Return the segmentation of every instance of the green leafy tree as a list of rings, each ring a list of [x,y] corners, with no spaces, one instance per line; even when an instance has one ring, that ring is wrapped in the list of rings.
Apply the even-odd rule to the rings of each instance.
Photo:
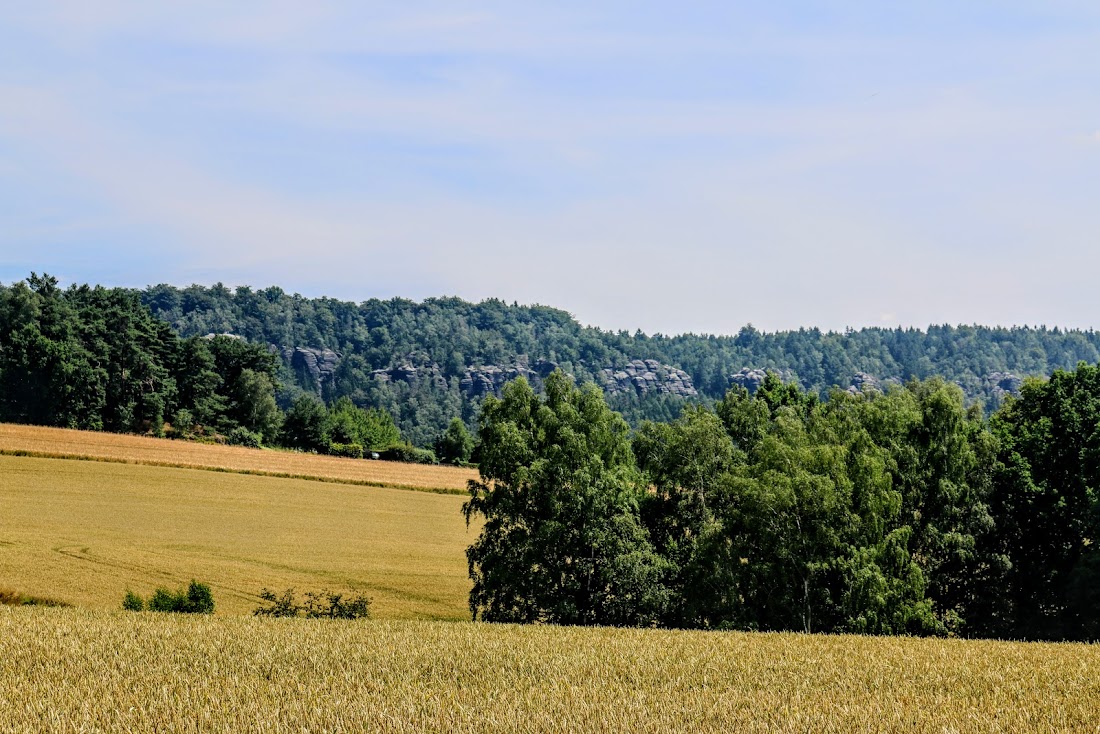
[[[659,623],[670,601],[664,580],[670,566],[652,550],[638,516],[638,500],[644,491],[632,458],[626,423],[609,409],[596,388],[577,390],[560,371],[546,380],[546,398],[539,398],[522,377],[506,385],[501,399],[486,399],[479,422],[481,480],[470,482],[470,498],[464,507],[468,522],[478,515],[485,520],[480,536],[467,551],[471,580],[470,608],[475,620],[574,624],[643,625]]]
[[[280,443],[287,447],[324,453],[331,442],[328,431],[328,412],[324,404],[312,394],[301,394],[287,411],[281,428]]]
[[[277,436],[282,417],[274,398],[274,386],[269,375],[249,369],[243,369],[233,383],[232,390],[231,415],[238,423],[238,427],[262,436],[265,442],[273,442]]]
[[[401,437],[392,417],[387,411],[379,409],[365,409],[358,407],[346,396],[334,402],[329,409],[326,429],[332,443],[349,444],[357,444],[369,449],[381,449],[400,442]]]
[[[460,465],[468,463],[474,449],[475,442],[461,419],[456,417],[452,419],[447,429],[436,441],[434,446],[436,455],[440,462]]]

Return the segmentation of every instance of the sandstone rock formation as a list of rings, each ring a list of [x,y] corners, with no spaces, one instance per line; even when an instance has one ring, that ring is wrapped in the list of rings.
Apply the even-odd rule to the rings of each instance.
[[[758,368],[752,368],[744,367],[738,372],[729,376],[730,386],[737,386],[744,387],[750,394],[754,394],[763,382],[766,377],[768,371],[776,372],[782,382],[787,383],[795,381],[794,373],[788,370],[766,370]]]
[[[332,350],[303,347],[283,347],[277,349],[284,361],[292,370],[301,375],[308,375],[313,384],[314,390],[320,393],[322,384],[331,378],[342,356]]]
[[[1010,394],[1018,397],[1023,380],[1020,376],[1005,372],[992,372],[983,378],[982,385],[985,391],[999,403]]]
[[[404,382],[414,387],[418,386],[422,381],[427,381],[433,384],[436,388],[445,389],[447,385],[446,380],[439,365],[432,363],[423,364],[419,366],[414,365],[410,360],[406,359],[401,365],[390,369],[380,369],[372,371],[372,376],[376,379],[383,382]]]
[[[884,387],[882,382],[876,377],[868,373],[862,372],[857,372],[853,377],[850,385],[847,389],[847,391],[854,394],[858,393],[875,392],[884,392]]]
[[[671,366],[662,364],[656,360],[634,360],[619,368],[611,367],[600,370],[597,374],[598,381],[608,394],[633,393],[642,396],[650,394],[669,394],[685,397],[693,397],[698,395],[691,378],[686,372]]]

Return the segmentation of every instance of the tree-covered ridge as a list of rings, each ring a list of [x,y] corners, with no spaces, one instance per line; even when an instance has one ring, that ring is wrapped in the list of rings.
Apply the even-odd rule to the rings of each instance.
[[[372,369],[390,368],[416,353],[441,366],[444,377],[459,376],[465,366],[513,364],[517,355],[553,361],[578,377],[594,379],[597,370],[637,359],[654,359],[687,370],[698,389],[712,398],[721,397],[730,386],[730,376],[745,366],[793,374],[804,390],[823,394],[833,386],[847,387],[857,372],[901,380],[939,376],[958,383],[969,396],[981,395],[985,377],[1001,371],[1025,376],[1050,374],[1055,368],[1070,369],[1080,361],[1100,361],[1100,332],[1038,327],[931,326],[927,330],[870,328],[835,333],[812,328],[766,334],[746,325],[735,336],[634,334],[584,327],[564,311],[543,306],[509,305],[495,298],[474,304],[457,298],[369,300],[359,304],[326,298],[311,299],[289,294],[276,287],[262,289],[193,286],[182,289],[160,284],[140,294],[150,309],[184,335],[231,332],[256,342],[326,348],[358,356]]]

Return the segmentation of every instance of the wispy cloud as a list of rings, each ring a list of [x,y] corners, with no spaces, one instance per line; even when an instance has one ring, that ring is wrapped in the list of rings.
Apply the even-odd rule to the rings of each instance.
[[[0,210],[0,248],[13,251],[34,235],[42,261],[67,262],[82,241],[122,267],[129,284],[197,279],[263,283],[351,298],[452,294],[554,303],[604,327],[733,332],[747,320],[765,328],[957,321],[1084,323],[1100,304],[1083,274],[1100,265],[1091,236],[1099,228],[1093,159],[1082,154],[1082,135],[1100,119],[1096,69],[1081,63],[1100,42],[1100,13],[1054,4],[1038,24],[1034,8],[1007,6],[991,26],[975,11],[932,5],[925,10],[831,16],[706,6],[668,16],[634,5],[520,7],[500,2],[400,4],[209,2],[176,6],[114,0],[28,4],[0,14],[0,141],[0,196],[49,199],[51,216],[32,219],[26,207]],[[5,145],[22,161],[5,165]]]

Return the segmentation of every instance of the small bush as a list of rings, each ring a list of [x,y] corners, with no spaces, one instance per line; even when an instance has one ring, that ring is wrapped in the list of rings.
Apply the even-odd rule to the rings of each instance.
[[[129,611],[144,611],[145,607],[144,601],[139,595],[128,589],[125,594],[122,604],[123,609]]]
[[[344,594],[331,592],[324,590],[320,592],[308,592],[304,595],[305,601],[301,605],[297,602],[293,588],[288,589],[280,595],[264,587],[258,596],[268,603],[257,608],[252,612],[258,616],[283,617],[294,617],[303,616],[310,618],[348,619],[352,620],[369,618],[370,601],[366,596],[359,594],[346,598]]]
[[[344,601],[344,594],[323,591],[319,593],[307,593],[305,606],[306,616],[310,618],[357,619],[369,617],[369,598],[359,594]]]
[[[143,604],[144,608],[150,611],[161,612],[204,614],[213,614],[215,606],[211,590],[207,584],[192,580],[186,592],[182,590],[173,591],[163,588],[157,588],[146,604],[137,594],[127,590],[123,603],[123,607],[134,611],[142,611],[138,604]]]
[[[262,438],[261,434],[250,431],[242,427],[236,427],[229,432],[226,437],[226,442],[231,445],[259,448],[262,446]]]
[[[253,610],[253,614],[259,616],[282,617],[297,617],[303,608],[295,602],[294,588],[288,588],[282,595],[278,595],[273,591],[263,587],[259,594],[261,599],[268,603],[268,606],[261,606]]]
[[[396,444],[385,449],[380,452],[380,458],[385,460],[419,464],[437,464],[438,462],[435,455],[432,451],[415,447],[409,444]]]
[[[186,597],[186,606],[182,611],[188,613],[213,614],[215,606],[211,590],[209,585],[192,580],[189,585]]]
[[[195,423],[193,415],[188,409],[179,409],[172,417],[170,422],[171,428],[168,432],[169,437],[176,438],[188,437],[194,433]]]
[[[364,448],[362,444],[356,443],[333,443],[329,445],[329,454],[335,456],[362,459],[364,456]]]

